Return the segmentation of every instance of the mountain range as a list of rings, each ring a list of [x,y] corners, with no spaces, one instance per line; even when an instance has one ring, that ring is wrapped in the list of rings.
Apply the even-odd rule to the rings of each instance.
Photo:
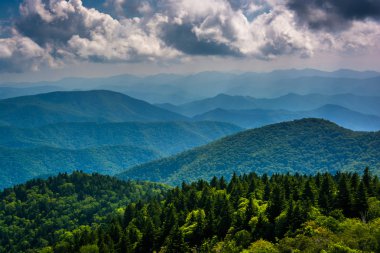
[[[227,122],[232,123],[245,128],[253,128],[279,122],[312,117],[326,119],[334,122],[346,128],[359,131],[375,131],[380,130],[380,97],[359,96],[350,94],[342,94],[329,96],[317,94],[301,95],[291,93],[281,97],[273,98],[260,99],[247,96],[232,96],[224,94],[220,94],[214,97],[183,104],[182,105],[164,104],[155,104],[160,107],[190,117],[194,120],[207,120]]]
[[[290,69],[288,70],[280,70],[264,73],[249,72],[245,73],[211,72],[203,72],[185,75],[173,74],[162,74],[147,76],[124,75],[101,78],[67,78],[57,81],[49,81],[29,83],[6,83],[0,84],[0,98],[6,98],[13,96],[30,95],[34,87],[54,86],[56,90],[82,90],[105,89],[119,92],[153,103],[167,103],[180,104],[215,96],[221,93],[232,95],[247,95],[257,97],[272,97],[281,96],[291,93],[307,94],[316,93],[331,95],[349,93],[368,96],[380,96],[380,89],[379,85],[380,73],[372,71],[356,71],[344,69],[332,72],[328,72],[311,69]],[[9,87],[16,88],[28,88],[24,90],[9,91]]]
[[[221,176],[228,177],[232,172],[243,173],[255,172],[260,174],[291,173],[314,174],[318,172],[359,171],[367,166],[374,168],[377,174],[380,163],[380,132],[369,133],[352,131],[341,127],[331,122],[319,119],[304,119],[280,123],[241,132],[221,139],[206,145],[182,153],[175,156],[151,162],[131,168],[119,175],[120,178],[156,181],[177,185],[184,181],[192,181],[198,179],[209,179],[213,176]]]
[[[113,91],[96,90],[92,91],[73,91],[55,92],[0,100],[0,165],[3,169],[0,175],[0,188],[23,182],[31,178],[79,169],[88,172],[99,172],[107,174],[116,174],[132,167],[133,177],[144,179],[146,173],[134,166],[152,166],[148,162],[170,156],[183,152],[179,158],[173,157],[164,159],[174,159],[175,163],[181,163],[185,168],[180,169],[178,177],[169,173],[163,176],[165,182],[177,182],[185,178],[181,173],[191,176],[203,174],[191,171],[192,166],[203,168],[197,162],[213,167],[221,161],[228,166],[237,166],[246,172],[246,164],[239,165],[247,151],[235,149],[233,144],[217,148],[219,156],[213,155],[214,148],[208,150],[206,145],[201,153],[186,150],[197,147],[238,132],[245,128],[258,127],[273,123],[308,117],[315,117],[328,119],[344,127],[357,130],[378,130],[380,126],[379,117],[356,112],[335,104],[326,104],[319,108],[307,111],[292,111],[288,109],[306,108],[319,105],[329,100],[363,110],[376,109],[379,103],[375,97],[363,97],[350,95],[328,96],[316,95],[304,96],[292,94],[275,99],[256,99],[249,97],[222,95],[183,106],[172,106],[180,108],[189,108],[195,112],[206,110],[203,114],[190,117],[151,104]],[[350,142],[358,136],[367,136],[368,143],[376,143],[370,147],[376,149],[378,133],[359,133],[343,130],[334,124],[323,121],[313,120],[317,131],[324,125],[329,125],[331,136],[335,133],[348,143],[349,147],[358,145]],[[294,128],[301,132],[310,130],[310,138],[305,135],[300,137],[290,128],[289,133],[282,131],[283,136],[275,136],[279,141],[271,149],[289,142],[283,137],[292,136],[296,139],[307,138],[300,144],[307,145],[314,139],[311,124],[302,124]],[[316,165],[305,163],[285,166],[286,170],[292,168],[296,171],[301,171],[300,167],[304,166],[306,172],[327,169]],[[248,161],[248,164],[261,169],[284,167],[278,160],[266,163]],[[267,133],[266,128],[252,130],[254,134],[267,138],[262,141],[271,143],[273,133]],[[347,157],[364,166],[365,162],[364,154],[357,151],[357,157]],[[338,154],[342,148],[347,149],[344,141],[332,139]],[[259,146],[254,146],[264,152],[265,157],[283,155]],[[334,159],[334,167],[338,169],[352,169],[353,164],[342,162],[339,166]],[[154,175],[166,172],[165,168],[162,172],[149,173],[148,179],[161,180],[161,176]],[[202,171],[209,175],[219,173],[214,167],[209,174],[207,167]],[[244,143],[250,146],[242,137],[231,143]],[[372,165],[377,164],[377,160],[370,157],[367,164]],[[260,108],[266,106],[271,109],[244,109],[256,106]],[[313,155],[327,159],[325,153]],[[224,161],[229,155],[239,158]],[[322,146],[315,140],[321,150],[325,152],[325,146]],[[225,154],[226,150],[234,150],[233,154]],[[284,146],[285,151],[295,147]],[[299,151],[286,154],[291,157]],[[344,101],[351,98],[351,104]],[[224,106],[229,109],[220,109],[219,106]],[[377,154],[370,149],[369,154]],[[186,152],[190,152],[190,158],[186,156]],[[310,155],[305,147],[304,153]],[[342,131],[347,135],[339,135]],[[248,140],[254,138],[247,135]],[[190,175],[183,172],[189,170]],[[164,160],[157,160],[159,164]]]
[[[201,145],[216,139],[242,130],[241,128],[227,123],[207,121],[209,122],[134,122],[112,123],[94,123],[90,122],[80,123],[61,123],[34,128],[21,128],[5,126],[0,127],[0,146],[10,148],[32,148],[40,146],[68,149],[81,149],[95,147],[105,146],[126,145],[150,148],[163,155],[167,155],[179,152],[195,146]]]
[[[220,94],[216,96],[179,105],[167,104],[156,104],[162,108],[191,117],[217,109],[236,110],[248,110],[255,109],[276,110],[303,111],[314,110],[328,104],[332,104],[365,114],[380,116],[380,97],[368,96],[361,96],[350,94],[327,95],[315,94],[302,95],[291,93],[283,96],[272,98],[256,98],[248,96],[233,96],[225,94]]]
[[[0,173],[0,188],[7,187],[41,175],[52,175],[61,172],[66,172],[78,169],[88,172],[99,172],[105,174],[115,174],[126,168],[166,156],[172,155],[191,148],[202,145],[227,135],[238,132],[242,129],[228,123],[208,122],[153,122],[149,123],[126,122],[122,123],[63,123],[35,128],[0,127],[0,165],[3,169]]]
[[[141,100],[135,99],[123,94],[110,91],[100,90],[92,91],[55,92],[29,96],[25,96],[0,100],[0,125],[4,125],[24,127],[35,127],[62,122],[116,122],[137,121],[141,122],[164,121],[176,121],[187,120],[184,116],[159,108]]]
[[[241,110],[234,110],[216,109],[193,117],[194,120],[205,120],[227,122],[246,128],[255,128],[270,124],[297,119],[308,118],[320,118],[328,120],[338,124],[339,125],[357,131],[376,131],[380,130],[380,116],[368,115],[356,112],[340,106],[328,104],[314,110],[297,112],[282,110],[265,110],[261,109]]]

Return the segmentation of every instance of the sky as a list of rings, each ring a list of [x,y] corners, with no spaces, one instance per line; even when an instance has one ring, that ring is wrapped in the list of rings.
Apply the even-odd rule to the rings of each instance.
[[[142,75],[160,73],[189,73],[213,70],[222,71],[266,71],[289,68],[314,68],[324,70],[334,70],[344,68],[360,70],[380,70],[380,0],[188,0],[30,0],[0,0],[0,82],[18,81],[56,80],[64,77],[79,76],[89,77],[108,76],[125,73]]]

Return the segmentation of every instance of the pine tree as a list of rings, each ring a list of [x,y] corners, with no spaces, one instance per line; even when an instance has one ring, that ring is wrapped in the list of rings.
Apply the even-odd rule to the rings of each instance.
[[[360,178],[358,174],[359,173],[353,173],[351,177],[350,183],[352,192],[354,193],[357,192],[360,182]]]
[[[372,176],[370,172],[368,167],[366,167],[363,174],[362,180],[369,196],[373,196],[372,181]]]
[[[264,192],[263,196],[263,200],[268,201],[270,197],[271,193],[271,190],[269,182],[265,184]]]
[[[251,198],[249,198],[249,202],[245,212],[245,216],[244,229],[249,230],[249,222],[254,215],[258,214],[258,210],[255,210],[254,207],[253,199]]]
[[[316,201],[317,197],[316,196],[316,191],[315,187],[312,182],[312,180],[308,180],[305,185],[305,187],[302,193],[301,198],[303,201],[307,201],[312,205],[314,205]]]
[[[359,185],[358,191],[357,191],[355,199],[355,207],[354,205],[355,216],[363,218],[365,218],[368,208],[368,197],[364,182],[362,181]]]
[[[285,202],[284,193],[281,188],[277,185],[274,188],[269,200],[269,202],[267,210],[267,215],[270,221],[273,222],[276,217],[285,209]]]
[[[227,188],[227,184],[223,176],[222,176],[219,181],[219,189],[221,189],[222,190]]]
[[[336,200],[336,206],[338,209],[342,209],[344,215],[348,217],[352,217],[353,215],[353,200],[350,189],[348,180],[345,173],[340,175],[338,190],[338,194]]]
[[[219,181],[217,177],[215,175],[210,182],[210,186],[214,188],[217,188],[218,190],[219,186]]]
[[[324,174],[319,193],[318,203],[321,208],[323,208],[326,212],[330,212],[333,208],[334,204],[334,183],[330,175],[328,174]]]

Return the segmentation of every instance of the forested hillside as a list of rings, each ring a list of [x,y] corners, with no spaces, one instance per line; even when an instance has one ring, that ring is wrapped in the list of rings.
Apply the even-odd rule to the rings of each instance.
[[[314,174],[318,172],[357,171],[366,166],[378,169],[380,165],[380,132],[369,133],[365,132],[355,132],[338,126],[328,121],[317,119],[303,119],[289,122],[285,122],[245,131],[224,138],[204,146],[187,151],[175,156],[158,160],[132,168],[121,174],[120,177],[126,179],[138,179],[165,182],[171,184],[180,184],[183,180],[188,182],[199,179],[209,179],[213,176],[230,176],[232,172],[243,173],[255,172],[261,174],[266,173],[270,174],[277,173],[299,173]]]
[[[82,226],[71,231],[72,227],[48,233],[55,226],[57,221],[64,222],[71,219],[56,219],[62,212],[50,212],[49,219],[41,228],[37,238],[45,238],[37,240],[30,236],[30,230],[19,228],[19,233],[11,233],[19,227],[14,225],[24,221],[20,216],[31,220],[35,219],[34,214],[49,208],[49,191],[43,190],[44,181],[39,181],[38,186],[30,189],[41,194],[29,194],[26,199],[25,192],[19,190],[31,187],[23,186],[6,192],[1,195],[3,202],[0,221],[8,222],[6,227],[2,226],[2,249],[8,250],[15,237],[21,242],[13,250],[18,252],[35,249],[39,252],[121,252],[171,252],[175,253],[186,252],[242,252],[247,253],[256,252],[326,252],[330,253],[343,252],[380,252],[380,183],[378,178],[371,175],[369,170],[365,169],[361,177],[358,173],[317,174],[312,176],[277,174],[270,177],[266,175],[260,176],[254,173],[240,176],[234,174],[228,183],[224,178],[214,178],[209,182],[202,180],[181,186],[168,191],[163,199],[158,196],[125,205],[125,208],[113,213],[112,219],[101,226],[96,219],[92,226]],[[81,192],[82,188],[73,187],[69,184],[58,183],[60,192],[65,191],[77,196],[77,190]],[[19,207],[27,203],[34,203],[35,199],[41,201],[36,209]],[[77,206],[86,218],[90,209],[87,205]],[[88,176],[80,175],[75,177],[80,181]],[[91,184],[80,186],[85,188],[96,187]],[[75,220],[82,215],[72,214]],[[39,214],[38,219],[45,216]],[[72,203],[77,203],[75,198]]]
[[[51,124],[65,122],[115,122],[138,121],[142,122],[163,121],[182,121],[187,119],[186,117],[154,106],[144,101],[136,99],[120,93],[103,90],[94,90],[90,91],[76,91],[56,92],[5,99],[0,101],[0,125],[24,127],[36,127]]]
[[[160,200],[167,189],[165,186],[151,183],[123,182],[111,177],[94,174],[90,175],[75,171],[72,175],[62,174],[45,180],[39,179],[28,182],[0,192],[0,252],[14,253],[23,252],[36,252],[32,249],[42,248],[48,245],[54,245],[62,240],[71,239],[81,242],[78,235],[88,232],[100,225],[110,221],[110,215],[122,212],[128,203],[143,201],[153,198]],[[61,244],[67,246],[65,242]]]
[[[239,131],[241,128],[227,123],[207,122],[151,122],[147,123],[137,122],[126,122],[122,123],[63,123],[34,128],[0,127],[0,168],[4,168],[0,172],[0,189],[14,185],[39,176],[54,175],[60,172],[69,172],[79,169],[89,173],[96,172],[112,175],[121,172],[127,168],[180,152],[198,146],[202,145],[219,138]]]
[[[65,149],[60,149],[48,147],[40,147],[24,149],[8,149],[0,148],[0,166],[2,169],[0,172],[0,189],[24,182],[33,178],[50,176],[65,172],[71,172],[75,170],[82,170],[88,173],[99,173],[111,175],[120,172],[125,168],[154,160],[159,158],[160,154],[150,149],[133,146],[108,146],[75,150]]]
[[[242,130],[240,127],[228,123],[214,122],[209,121],[205,122],[133,122],[111,123],[94,123],[90,122],[82,123],[62,123],[44,126],[36,128],[21,128],[5,126],[0,126],[0,146],[11,148],[26,148],[44,146],[67,149],[80,149],[97,147],[102,146],[127,145],[138,146],[142,148],[150,148],[164,155],[168,155],[210,142],[211,141]]]

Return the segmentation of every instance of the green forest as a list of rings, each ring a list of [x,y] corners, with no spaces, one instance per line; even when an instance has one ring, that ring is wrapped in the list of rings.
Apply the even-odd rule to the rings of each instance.
[[[70,175],[63,173],[47,179],[36,179],[15,187],[6,189],[0,193],[0,252],[37,252],[33,249],[43,248],[48,245],[53,245],[62,239],[92,226],[106,224],[110,219],[110,214],[122,212],[127,204],[139,201],[145,201],[152,197],[162,198],[168,187],[158,184],[143,182],[126,182],[118,180],[112,177],[95,174],[88,175],[81,172],[75,172]]]
[[[328,172],[334,174],[339,171],[346,172],[360,172],[364,167],[380,168],[380,132],[356,132],[341,127],[329,121],[321,119],[308,118],[304,119],[280,123],[243,131],[217,140],[206,145],[183,152],[179,154],[139,165],[128,169],[117,176],[123,179],[132,179],[154,181],[175,185],[179,185],[183,181],[190,182],[202,179],[210,180],[213,176],[224,177],[229,180],[234,171],[240,174],[246,174],[254,171],[259,174],[288,173],[314,174]],[[373,173],[380,177],[379,171],[374,169]]]
[[[247,252],[380,252],[380,181],[367,167],[361,174],[355,173],[317,174],[313,176],[296,174],[258,175],[254,173],[241,175],[233,174],[230,180],[214,177],[209,182],[202,180],[172,188],[152,183],[123,182],[111,177],[97,175],[89,175],[77,171],[71,175],[63,174],[46,180],[38,179],[1,192],[0,219],[1,224],[0,228],[1,252],[78,252],[82,253],[97,252]]]

